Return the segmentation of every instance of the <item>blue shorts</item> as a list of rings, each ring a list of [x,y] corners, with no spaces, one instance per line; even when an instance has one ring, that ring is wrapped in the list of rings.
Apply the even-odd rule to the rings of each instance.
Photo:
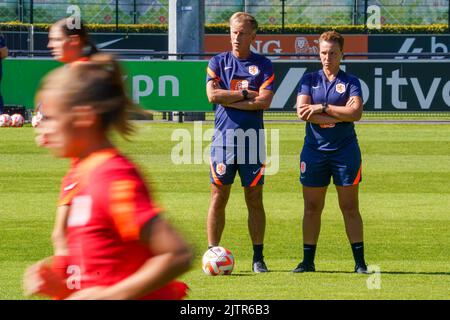
[[[332,175],[334,184],[338,186],[347,186],[356,185],[360,183],[362,179],[362,164],[360,148],[357,142],[355,141],[336,151],[325,152],[316,150],[305,144],[300,155],[300,181],[302,185],[310,187],[322,187],[329,186]]]
[[[258,159],[255,161],[245,161],[241,164],[234,153],[216,152],[222,148],[216,148],[212,147],[211,151],[210,170],[210,182],[216,185],[228,185],[233,184],[237,171],[241,179],[241,185],[244,187],[251,187],[264,184],[264,177],[265,163],[264,163]]]

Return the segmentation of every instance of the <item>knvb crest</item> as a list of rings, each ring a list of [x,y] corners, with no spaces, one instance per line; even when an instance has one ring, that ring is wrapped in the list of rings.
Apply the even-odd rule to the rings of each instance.
[[[250,65],[248,69],[250,74],[254,76],[258,75],[260,71],[259,70],[258,66],[254,65]]]
[[[340,94],[344,93],[346,88],[345,89],[345,84],[341,83],[338,83],[336,86],[336,92],[340,93]]]

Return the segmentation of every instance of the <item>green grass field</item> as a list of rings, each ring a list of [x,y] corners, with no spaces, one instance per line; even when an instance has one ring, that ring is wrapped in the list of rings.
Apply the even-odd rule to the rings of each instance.
[[[300,123],[285,124],[268,123],[266,129],[280,129],[280,170],[278,174],[266,177],[264,200],[267,217],[265,257],[270,273],[257,275],[250,272],[252,250],[247,228],[246,209],[239,178],[233,189],[227,209],[227,221],[221,244],[233,252],[237,261],[232,276],[208,277],[201,271],[201,257],[206,247],[206,215],[209,202],[209,165],[173,165],[170,153],[177,142],[170,141],[174,129],[183,128],[193,131],[193,124],[147,123],[139,125],[139,132],[132,143],[120,141],[121,149],[138,164],[152,185],[158,202],[166,209],[166,216],[194,247],[195,259],[192,270],[181,278],[191,286],[190,299],[403,299],[450,299],[450,125],[422,124],[358,124],[357,129],[363,156],[363,182],[360,187],[360,205],[365,227],[366,256],[368,263],[380,267],[380,289],[368,289],[367,282],[369,276],[354,274],[352,253],[347,241],[334,187],[329,187],[316,258],[316,273],[294,274],[290,272],[302,258],[301,223],[303,206],[300,186],[298,182],[298,159],[304,136],[304,125]],[[23,270],[33,262],[52,253],[50,238],[60,181],[68,166],[68,161],[52,158],[47,151],[35,147],[33,128],[25,127],[20,129],[0,128],[1,143],[0,162],[0,299],[23,299],[21,285]]]

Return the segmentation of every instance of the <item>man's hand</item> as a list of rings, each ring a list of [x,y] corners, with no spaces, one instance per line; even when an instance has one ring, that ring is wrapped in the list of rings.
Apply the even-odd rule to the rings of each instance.
[[[214,90],[219,89],[221,89],[219,85],[219,82],[216,80],[211,80],[212,87]]]
[[[242,94],[241,90],[228,90],[220,88],[220,83],[216,80],[211,80],[207,82],[206,89],[209,103],[220,104],[224,106],[227,106],[236,102],[241,101],[245,101]],[[250,91],[248,97],[253,99],[256,97],[254,92]]]
[[[259,96],[259,92],[250,90],[247,90],[248,93],[247,98],[248,100],[253,99]],[[214,90],[221,89],[221,88],[218,81],[216,80],[211,80],[212,82],[212,87]]]
[[[2,47],[4,48],[0,48],[0,60],[4,59],[4,58],[8,57],[8,48],[6,47]]]
[[[248,93],[247,98],[248,100],[253,99],[254,99],[259,96],[259,92],[250,90],[247,90]]]

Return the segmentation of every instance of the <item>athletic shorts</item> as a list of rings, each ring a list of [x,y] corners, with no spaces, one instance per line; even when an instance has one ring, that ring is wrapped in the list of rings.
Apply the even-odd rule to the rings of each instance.
[[[247,159],[239,162],[235,152],[227,152],[221,147],[211,147],[210,172],[210,182],[216,185],[229,185],[234,183],[236,173],[239,173],[242,187],[251,187],[264,184],[264,175],[265,163],[256,158],[254,162]]]
[[[332,177],[335,185],[340,186],[347,186],[356,185],[360,183],[362,179],[362,162],[360,149],[357,140],[336,151],[318,151],[305,144],[300,155],[300,183],[305,186],[314,187],[321,187],[328,186]]]

